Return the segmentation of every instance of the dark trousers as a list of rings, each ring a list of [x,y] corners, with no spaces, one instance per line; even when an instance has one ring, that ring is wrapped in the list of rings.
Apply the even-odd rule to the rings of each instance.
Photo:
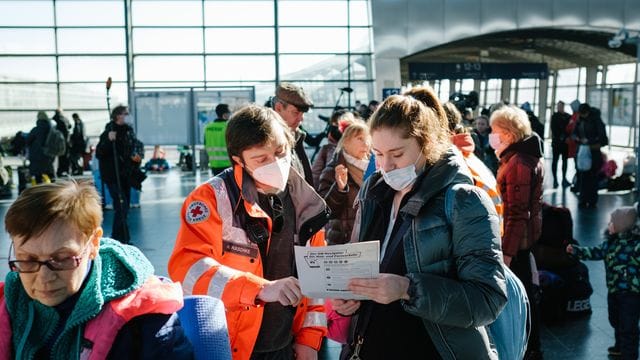
[[[69,158],[69,153],[68,150],[65,154],[58,157],[58,167],[56,173],[57,176],[60,177],[69,174],[70,163]]]
[[[250,360],[288,360],[295,359],[293,348],[292,344],[290,344],[285,347],[279,350],[274,351],[265,353],[255,353],[255,352],[251,354]]]
[[[522,250],[518,252],[517,256],[512,258],[510,268],[523,284],[530,302],[531,316],[531,324],[530,335],[527,347],[525,358],[532,352],[541,353],[541,347],[539,331],[540,323],[539,311],[537,297],[538,299],[537,290],[532,281],[532,274],[529,253],[530,255],[530,250]]]
[[[557,171],[558,161],[561,156],[562,158],[562,180],[566,179],[567,166],[568,154],[568,147],[566,143],[552,145],[552,173],[554,182],[557,182]]]
[[[125,244],[128,244],[130,239],[128,226],[127,223],[127,217],[130,204],[130,197],[131,187],[128,181],[121,181],[121,190],[118,186],[116,182],[107,182],[105,183],[113,200],[114,214],[111,237]]]
[[[578,175],[580,179],[579,196],[579,203],[585,205],[589,205],[593,206],[597,204],[598,198],[598,178],[602,164],[602,155],[599,149],[593,150],[591,150],[592,164],[591,170],[585,171],[580,171]]]
[[[572,185],[574,186],[576,190],[575,192],[579,193],[581,186],[581,180],[580,171],[577,170],[577,161],[576,157],[573,158],[574,162],[574,168],[576,172],[575,179],[575,183]]]
[[[622,354],[622,359],[627,360],[634,360],[638,359],[639,336],[639,330],[638,323],[640,319],[640,293],[624,292],[620,293],[608,293],[608,311],[609,321],[615,332],[615,345]]]
[[[74,175],[82,175],[83,171],[82,156],[84,154],[77,152],[71,152],[69,155],[69,159],[71,167],[72,173]]]

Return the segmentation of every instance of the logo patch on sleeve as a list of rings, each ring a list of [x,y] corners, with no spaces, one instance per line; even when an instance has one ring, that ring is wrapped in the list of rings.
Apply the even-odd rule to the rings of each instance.
[[[210,211],[206,204],[201,201],[194,201],[189,204],[186,213],[186,221],[191,224],[199,223],[205,221],[210,216]]]

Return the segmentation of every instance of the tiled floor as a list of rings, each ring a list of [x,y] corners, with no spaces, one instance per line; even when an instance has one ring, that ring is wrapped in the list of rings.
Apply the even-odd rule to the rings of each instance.
[[[166,264],[173,245],[179,222],[179,214],[183,199],[197,184],[205,180],[208,174],[182,173],[177,168],[164,175],[150,175],[144,184],[140,209],[131,209],[129,222],[134,245],[142,249],[156,267],[156,274],[167,275]],[[606,359],[607,347],[613,343],[613,332],[608,323],[607,316],[604,270],[602,262],[587,262],[594,291],[591,301],[593,308],[593,314],[585,319],[569,321],[560,325],[544,326],[542,330],[542,341],[546,359]],[[574,220],[574,235],[583,245],[595,245],[601,241],[601,233],[607,223],[610,211],[618,206],[632,204],[635,200],[635,194],[601,194],[597,209],[577,210],[577,197],[566,189],[550,189],[551,177],[547,176],[544,199],[554,204],[562,204],[571,209]],[[6,261],[9,245],[8,236],[3,230],[0,234],[0,262]],[[338,359],[339,346],[334,343],[323,349],[320,359]],[[106,235],[110,233],[113,211],[106,211],[104,225]],[[0,200],[0,215],[4,215],[13,199]],[[4,278],[8,268],[3,264],[0,268],[0,278]]]

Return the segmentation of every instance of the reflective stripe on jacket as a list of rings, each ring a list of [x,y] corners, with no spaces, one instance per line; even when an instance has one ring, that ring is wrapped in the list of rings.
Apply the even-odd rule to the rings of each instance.
[[[125,324],[136,317],[147,314],[172,314],[179,310],[183,305],[182,291],[178,283],[164,283],[153,275],[141,287],[122,297],[105,304],[98,316],[88,321],[85,327],[83,336],[88,342],[89,346],[82,348],[79,358],[93,360],[106,359],[110,351],[118,333]],[[12,353],[12,332],[9,314],[5,305],[4,292],[4,282],[0,286],[0,360],[9,359]]]
[[[244,206],[247,216],[266,220],[270,240],[272,221],[258,205],[256,189],[252,179],[237,164],[233,169],[229,169],[196,188],[185,200],[181,213],[181,224],[174,249],[168,264],[169,274],[174,281],[181,281],[186,294],[205,294],[221,299],[225,305],[233,359],[250,359],[261,324],[263,309],[255,300],[266,281],[263,277],[263,263],[258,246],[251,241],[246,231],[242,228],[239,207]],[[296,213],[296,234],[293,240],[298,244],[321,246],[325,245],[323,228],[328,217],[325,203],[292,167],[288,181],[288,186]],[[326,319],[322,300],[303,299],[296,312],[292,328],[296,342],[318,349],[326,332]]]
[[[215,121],[206,125],[204,132],[205,132],[205,147],[208,155],[210,168],[225,168],[231,165],[227,152],[225,133],[227,125],[227,121]]]
[[[475,155],[475,144],[472,136],[468,133],[455,134],[451,138],[452,142],[461,152],[465,162],[472,176],[474,185],[484,190],[490,197],[494,205],[500,221],[500,235],[502,236],[504,232],[504,205],[498,189],[497,181],[492,172],[482,160]]]
[[[468,154],[468,156],[464,153],[464,159],[471,173],[474,185],[484,190],[488,194],[494,205],[499,218],[500,234],[502,236],[504,232],[504,221],[503,217],[504,213],[504,206],[498,188],[496,179],[486,165],[472,153]]]

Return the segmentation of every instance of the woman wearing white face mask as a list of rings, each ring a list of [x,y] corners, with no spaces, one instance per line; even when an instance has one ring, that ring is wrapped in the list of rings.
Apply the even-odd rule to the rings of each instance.
[[[368,128],[364,122],[358,121],[347,127],[337,145],[336,152],[332,160],[323,171],[320,177],[318,192],[325,200],[331,211],[331,219],[326,227],[326,239],[329,244],[343,244],[350,240],[355,217],[354,202],[362,184],[364,173],[369,164],[371,143]]]
[[[532,271],[530,259],[531,249],[541,235],[544,170],[542,159],[542,143],[539,137],[532,131],[528,116],[523,110],[513,106],[505,106],[493,112],[491,116],[491,125],[492,131],[489,135],[489,141],[500,161],[497,177],[498,187],[504,203],[504,234],[502,238],[502,246],[505,262],[523,283],[530,299],[535,295],[532,283]],[[541,357],[541,348],[538,329],[537,306],[532,301],[532,327],[527,352],[527,358],[536,359]]]
[[[303,296],[295,273],[293,253],[294,245],[320,246],[325,244],[322,229],[328,217],[325,203],[299,173],[291,167],[291,149],[293,137],[285,123],[274,110],[255,105],[250,105],[235,113],[228,122],[226,133],[227,151],[234,165],[196,188],[186,199],[182,211],[182,222],[168,268],[171,277],[182,283],[185,293],[207,295],[221,299],[225,304],[233,359],[315,359],[326,329],[326,319],[322,303]]]
[[[359,310],[351,325],[354,331],[343,351],[344,358],[355,355],[365,359],[414,358],[416,354],[429,359],[497,359],[484,326],[495,320],[506,302],[499,238],[498,218],[492,202],[484,191],[474,186],[460,153],[452,148],[446,127],[434,112],[410,96],[390,96],[369,119],[374,154],[381,169],[364,183],[357,202],[358,213],[351,241],[381,240],[380,275],[373,279],[351,279],[348,286],[354,293],[368,297],[372,301],[335,300],[331,302],[336,313],[349,316]],[[445,204],[445,197],[451,202],[449,208]]]

